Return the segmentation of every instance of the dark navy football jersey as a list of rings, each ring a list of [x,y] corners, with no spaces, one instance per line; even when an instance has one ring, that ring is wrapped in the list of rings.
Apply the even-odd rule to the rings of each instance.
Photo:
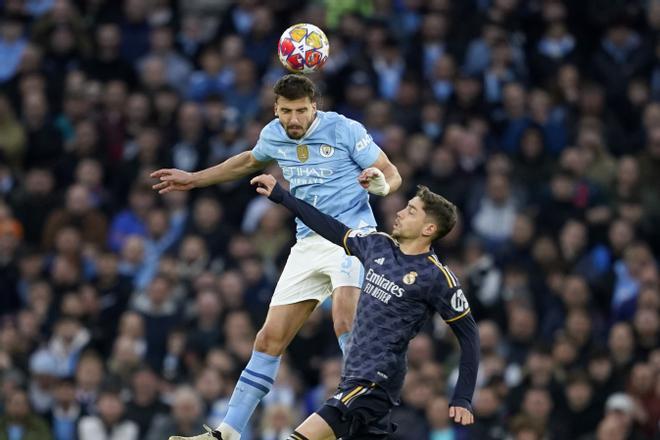
[[[416,255],[403,254],[395,240],[387,234],[377,233],[362,235],[304,201],[296,198],[276,184],[270,195],[270,199],[288,208],[310,228],[332,242],[343,246],[348,254],[357,256],[362,262],[365,270],[365,276],[347,353],[344,361],[343,384],[353,380],[370,381],[380,385],[388,394],[393,404],[398,401],[406,370],[406,353],[409,342],[418,332],[427,319],[436,311],[448,322],[461,347],[459,375],[451,405],[466,408],[471,411],[471,401],[475,386],[479,360],[479,338],[476,324],[470,313],[469,305],[456,278],[448,268],[442,264],[433,252]]]
[[[364,235],[350,229],[346,234],[343,242],[346,252],[359,258],[363,263],[365,275],[343,372],[344,379],[358,378],[375,382],[387,390],[392,400],[398,401],[407,368],[406,353],[409,342],[419,331],[428,318],[437,311],[448,324],[469,316],[470,308],[457,279],[451,271],[439,261],[438,257],[432,252],[416,255],[407,255],[400,250],[397,242],[387,234],[376,232]]]

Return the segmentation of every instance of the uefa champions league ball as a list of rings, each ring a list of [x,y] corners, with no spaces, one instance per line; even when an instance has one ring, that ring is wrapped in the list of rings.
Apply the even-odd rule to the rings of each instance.
[[[301,73],[311,73],[319,70],[327,60],[329,55],[329,42],[325,34],[321,29],[314,25],[306,23],[300,23],[290,27],[284,31],[280,38],[278,45],[278,55],[281,62],[285,68],[292,72]]]

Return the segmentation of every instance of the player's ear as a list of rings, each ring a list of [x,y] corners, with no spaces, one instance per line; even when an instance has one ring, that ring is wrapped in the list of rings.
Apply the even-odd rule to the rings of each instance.
[[[313,111],[316,112],[317,110],[317,105],[316,101],[312,101],[311,106],[312,104]]]
[[[426,237],[432,237],[436,235],[438,231],[438,226],[434,223],[426,223],[423,228],[422,231],[422,235]]]
[[[276,118],[278,115],[278,107],[276,101],[273,105],[274,116],[275,114]]]

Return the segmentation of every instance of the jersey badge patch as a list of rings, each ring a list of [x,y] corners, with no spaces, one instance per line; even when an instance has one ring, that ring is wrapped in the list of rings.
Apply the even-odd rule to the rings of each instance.
[[[306,162],[309,158],[309,153],[308,146],[303,144],[304,145],[298,145],[297,148],[297,156],[300,162],[302,163]]]
[[[320,148],[320,153],[322,157],[327,158],[331,157],[334,153],[334,147],[331,146],[326,144],[322,144]]]
[[[453,295],[450,301],[451,307],[457,312],[463,312],[469,308],[469,304],[462,290],[463,289],[458,289]]]
[[[409,285],[414,284],[418,275],[417,272],[413,271],[411,271],[404,276],[403,279],[404,284]]]

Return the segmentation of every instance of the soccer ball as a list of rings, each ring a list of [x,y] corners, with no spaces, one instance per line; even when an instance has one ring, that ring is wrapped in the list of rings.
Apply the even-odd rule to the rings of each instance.
[[[314,25],[306,23],[299,23],[288,28],[281,36],[278,45],[278,52],[279,58],[284,67],[293,72],[302,73],[309,73],[317,71],[322,67],[327,60],[329,55],[329,42],[323,31]]]

